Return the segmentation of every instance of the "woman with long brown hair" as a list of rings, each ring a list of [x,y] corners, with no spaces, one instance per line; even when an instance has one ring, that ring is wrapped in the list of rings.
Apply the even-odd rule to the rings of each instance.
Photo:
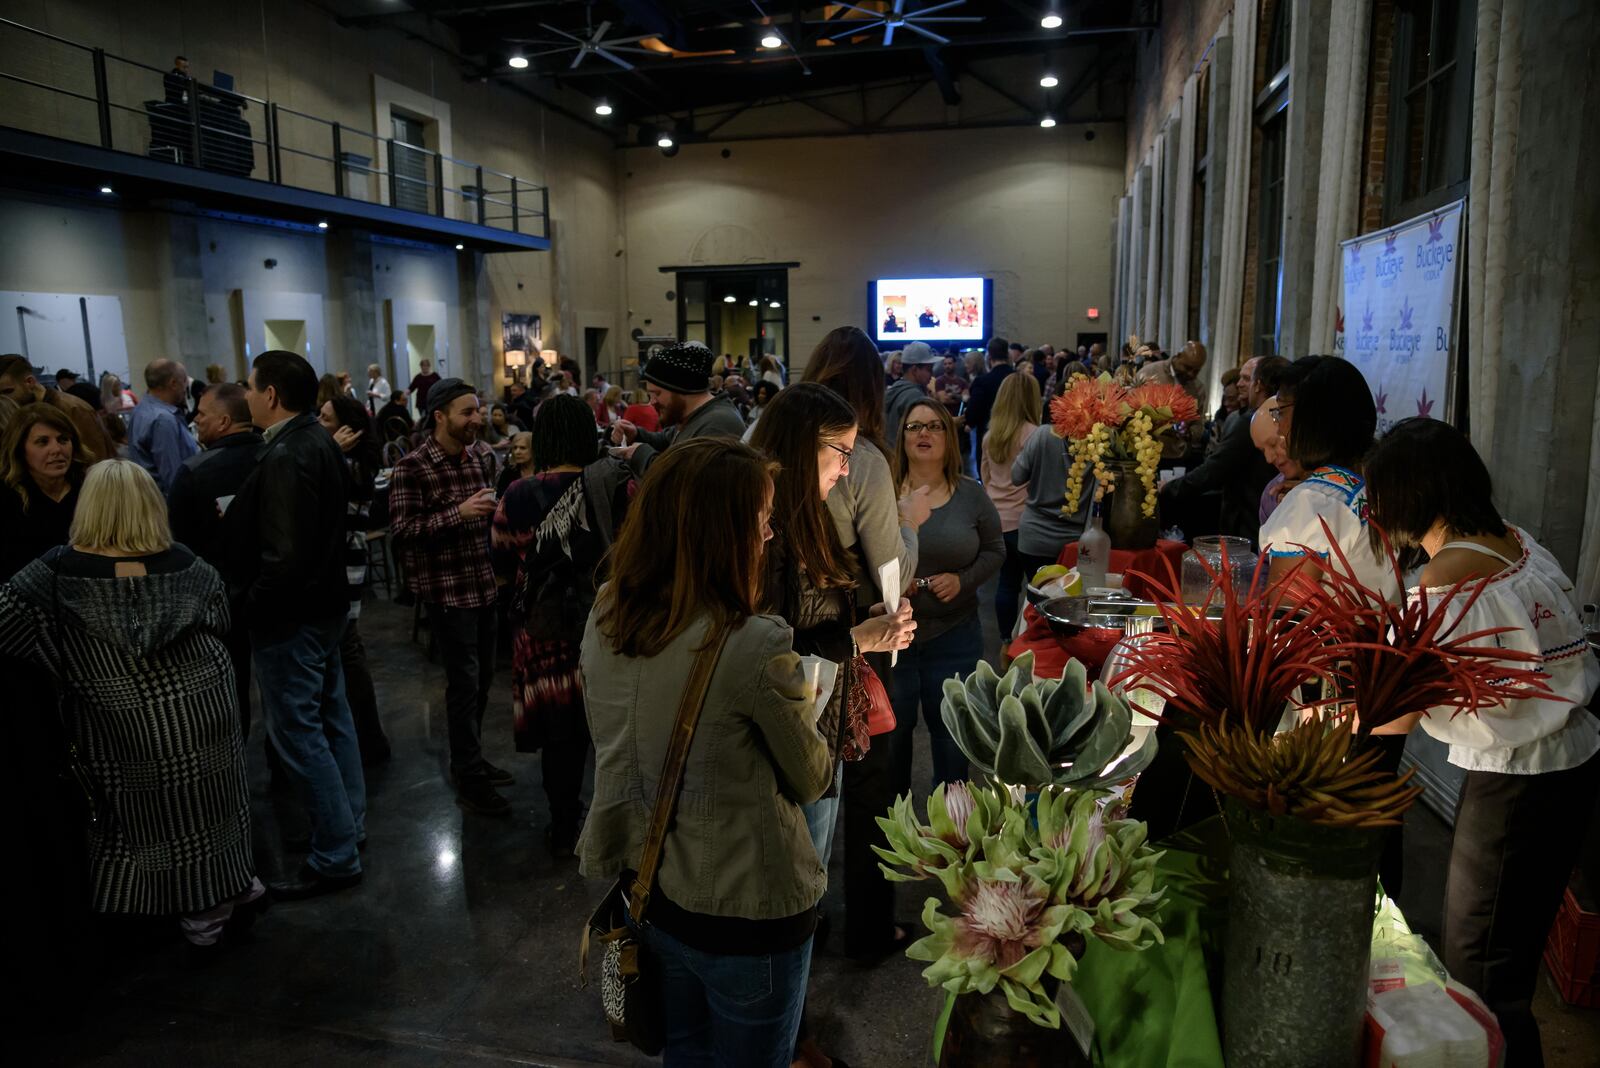
[[[1009,640],[1015,626],[1022,586],[1026,580],[1025,563],[1018,549],[1018,529],[1027,497],[1026,483],[1014,484],[1011,470],[1024,445],[1038,427],[1041,411],[1041,393],[1037,378],[1031,374],[1014,374],[1004,378],[980,450],[980,474],[984,488],[999,514],[1006,553],[995,598],[995,608],[1002,642]]]
[[[7,429],[0,452],[0,582],[8,578],[48,549],[66,542],[89,460],[73,422],[52,405],[40,402],[21,407]]]
[[[968,761],[945,728],[940,710],[943,680],[969,674],[983,653],[983,631],[978,615],[978,588],[998,572],[1006,555],[997,508],[977,482],[962,475],[956,424],[943,405],[929,399],[912,406],[901,429],[894,467],[901,491],[927,490],[933,511],[919,533],[919,560],[911,600],[919,626],[918,636],[894,668],[892,693],[897,724],[892,743],[896,795],[910,790],[913,740],[919,709],[928,729],[936,783],[965,779]]]
[[[841,545],[853,563],[858,581],[857,612],[885,598],[878,581],[882,565],[897,560],[903,587],[915,570],[917,561],[917,528],[929,516],[925,493],[899,501],[884,444],[885,377],[877,347],[861,329],[847,326],[831,330],[816,347],[807,366],[804,381],[825,386],[841,397],[855,413],[858,431],[846,477],[828,494],[827,503]],[[881,959],[905,945],[909,932],[894,924],[894,887],[881,877],[871,845],[883,839],[875,821],[894,799],[889,746],[881,745],[871,749],[861,761],[846,763],[843,784],[845,843],[846,953],[860,960]],[[889,657],[873,653],[868,660],[888,686],[890,676]]]
[[[786,624],[761,612],[765,541],[771,536],[774,465],[751,448],[729,439],[699,437],[674,446],[651,466],[613,548],[610,580],[601,590],[583,636],[581,659],[588,722],[595,746],[595,797],[579,843],[580,871],[587,877],[611,879],[637,869],[652,811],[651,801],[673,736],[675,695],[683,691],[700,650],[721,645],[684,765],[682,797],[667,836],[643,938],[659,971],[667,1061],[782,1067],[791,1061],[809,969],[811,940],[826,876],[807,832],[801,807],[821,797],[833,777],[826,744],[814,725],[814,699]]]

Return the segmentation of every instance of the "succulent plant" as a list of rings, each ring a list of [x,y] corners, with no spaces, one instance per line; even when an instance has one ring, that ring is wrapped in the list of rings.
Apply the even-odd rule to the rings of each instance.
[[[1016,658],[1002,678],[983,660],[965,680],[953,678],[943,682],[942,718],[948,730],[973,765],[1000,782],[1035,789],[1050,785],[1084,790],[1097,789],[1125,779],[1144,769],[1155,756],[1156,739],[1153,731],[1127,759],[1117,760],[1131,737],[1132,710],[1127,701],[1097,681],[1089,689],[1085,667],[1075,659],[1069,660],[1060,680],[1035,679],[1032,672],[1034,659],[1031,650]]]
[[[896,802],[889,817],[877,819],[891,848],[874,847],[891,881],[939,879],[955,915],[940,911],[938,898],[927,898],[921,918],[930,933],[907,948],[907,957],[931,963],[923,973],[928,982],[956,994],[1003,992],[1011,1006],[1040,1026],[1054,1028],[1061,1024],[1052,983],[1073,979],[1084,938],[1095,937],[1113,948],[1137,951],[1162,940],[1158,913],[1164,891],[1156,886],[1156,864],[1161,854],[1147,845],[1145,824],[1108,813],[1105,792],[1044,788],[1032,803],[1017,789],[954,782],[937,787],[926,804],[927,823],[916,819],[909,794]]]

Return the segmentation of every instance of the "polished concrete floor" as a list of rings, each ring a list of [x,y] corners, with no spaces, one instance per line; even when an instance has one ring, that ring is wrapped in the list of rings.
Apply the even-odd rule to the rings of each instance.
[[[580,988],[577,973],[578,934],[605,885],[581,879],[573,861],[552,861],[541,844],[547,817],[536,758],[512,752],[508,711],[491,712],[484,734],[489,758],[516,775],[512,820],[471,817],[455,806],[446,783],[442,672],[410,638],[411,610],[370,600],[361,621],[395,758],[369,775],[369,844],[361,887],[320,900],[276,905],[257,927],[254,941],[201,971],[188,967],[183,944],[165,924],[113,925],[105,930],[109,948],[82,983],[68,1020],[21,1044],[19,1064],[170,1065],[439,1065],[446,1064],[627,1065],[652,1063],[608,1039],[594,989]],[[867,970],[840,957],[837,934],[815,956],[810,1005],[825,1046],[858,1066],[914,1066],[928,1063],[931,1026],[942,998],[921,980],[919,966],[898,956]],[[1600,1064],[1600,1013],[1566,1009],[1544,981],[1538,1004],[1551,1066]],[[1408,915],[1424,932],[1436,929],[1445,828],[1419,807],[1408,826],[1408,847],[1423,860],[1403,899]],[[254,799],[264,842],[261,873],[270,878],[299,860],[275,848],[283,832],[298,829],[269,786],[257,733],[250,754]],[[900,915],[915,917],[926,890],[901,886]],[[997,648],[992,612],[985,609],[988,649]],[[918,782],[928,777],[926,750],[919,754]]]

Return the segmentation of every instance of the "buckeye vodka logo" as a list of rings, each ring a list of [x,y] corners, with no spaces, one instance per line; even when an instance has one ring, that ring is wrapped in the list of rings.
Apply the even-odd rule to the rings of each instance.
[[[1388,348],[1398,363],[1409,363],[1416,355],[1420,348],[1422,335],[1413,328],[1414,309],[1407,296],[1397,314],[1398,323],[1389,331]]]
[[[1404,268],[1405,255],[1397,249],[1398,233],[1393,231],[1384,238],[1384,247],[1375,260],[1374,267],[1375,276],[1383,288],[1391,288],[1399,278]]]
[[[1424,280],[1435,281],[1439,279],[1446,268],[1453,263],[1454,244],[1445,241],[1442,230],[1448,216],[1440,216],[1427,222],[1428,236],[1425,243],[1416,247],[1415,266],[1422,271]]]
[[[1380,341],[1380,335],[1374,326],[1374,313],[1369,300],[1366,305],[1361,317],[1361,323],[1359,331],[1355,334],[1354,345],[1354,351],[1358,353],[1377,353]]]

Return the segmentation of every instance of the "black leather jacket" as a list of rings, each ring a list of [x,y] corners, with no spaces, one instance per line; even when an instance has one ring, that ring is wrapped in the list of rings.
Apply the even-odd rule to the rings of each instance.
[[[263,445],[262,436],[257,430],[229,434],[215,441],[202,451],[186,459],[174,480],[168,497],[169,518],[174,539],[183,544],[220,571],[226,572],[228,564],[224,517],[218,515],[218,498],[236,495],[256,468],[258,454]]]
[[[312,413],[295,415],[263,448],[256,469],[239,490],[226,515],[230,591],[252,631],[281,634],[308,622],[324,622],[349,612],[349,598],[345,564],[346,508],[350,493],[350,477],[339,448]]]

